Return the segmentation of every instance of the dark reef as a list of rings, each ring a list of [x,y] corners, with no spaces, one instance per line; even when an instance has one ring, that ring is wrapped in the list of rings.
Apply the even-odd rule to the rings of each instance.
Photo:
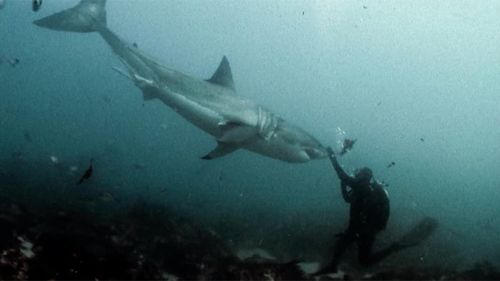
[[[84,192],[76,192],[81,187],[76,187],[71,176],[62,176],[56,167],[41,168],[37,165],[28,163],[16,156],[0,164],[0,279],[75,280],[127,279],[208,280],[313,280],[314,278],[303,272],[297,261],[278,261],[256,256],[244,259],[238,258],[225,240],[210,227],[181,216],[175,211],[166,206],[140,199],[117,200],[104,197],[90,188]],[[330,276],[323,276],[319,279],[414,280],[500,280],[500,271],[487,261],[476,264],[471,270],[459,272],[452,269],[434,268],[416,268],[410,264],[368,275],[354,272],[345,272]],[[106,206],[99,209],[99,203]]]

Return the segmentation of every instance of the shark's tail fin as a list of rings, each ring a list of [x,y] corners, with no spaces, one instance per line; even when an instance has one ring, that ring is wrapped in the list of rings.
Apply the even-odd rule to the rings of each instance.
[[[79,4],[73,7],[35,21],[34,24],[38,26],[50,29],[62,31],[80,32],[82,33],[99,31],[102,28],[106,26],[106,13],[105,6],[106,0],[81,0]]]

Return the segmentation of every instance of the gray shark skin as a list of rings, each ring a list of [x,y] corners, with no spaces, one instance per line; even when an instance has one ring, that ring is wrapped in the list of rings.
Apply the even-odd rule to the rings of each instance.
[[[129,44],[120,38],[106,26],[106,19],[105,0],[82,0],[77,6],[35,21],[35,25],[53,30],[77,32],[98,32],[125,65],[126,70],[114,69],[132,81],[142,92],[145,100],[158,99],[196,126],[217,139],[217,147],[201,159],[214,159],[228,154],[238,149],[243,148],[273,158],[289,162],[306,162],[313,159],[325,158],[327,153],[323,145],[313,137],[302,129],[287,122],[261,106],[236,94],[230,66],[225,56],[214,74],[209,80],[198,79],[161,65],[140,51],[135,44]]]

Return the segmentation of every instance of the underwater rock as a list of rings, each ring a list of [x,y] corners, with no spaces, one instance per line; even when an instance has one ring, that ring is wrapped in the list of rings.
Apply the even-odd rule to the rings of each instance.
[[[0,179],[3,184],[0,198],[0,280],[52,279],[61,280],[130,279],[207,280],[315,280],[308,273],[315,272],[314,264],[305,265],[296,261],[286,262],[289,258],[275,259],[284,256],[280,251],[280,247],[271,248],[261,247],[234,253],[230,244],[211,228],[183,217],[165,206],[142,201],[124,199],[121,204],[106,203],[97,213],[84,204],[71,200],[82,194],[71,195],[71,192],[83,190],[75,188],[72,176],[61,184],[57,172],[36,163],[21,163],[14,158],[0,164],[7,174]],[[496,264],[485,262],[478,263],[468,270],[459,272],[449,268],[416,267],[410,260],[398,259],[396,263],[370,269],[370,273],[349,267],[342,267],[342,271],[335,275],[321,276],[321,280],[357,279],[364,280],[500,280],[500,275]],[[417,226],[418,237],[435,230],[436,224],[432,219],[427,219]],[[318,234],[317,229],[312,229],[304,238],[305,249],[314,243],[306,239]],[[404,236],[406,244],[417,244],[414,235]],[[36,182],[23,179],[32,171]],[[283,238],[266,236],[276,244]],[[109,195],[103,195],[103,200],[108,200]],[[47,163],[45,157],[41,163]],[[100,185],[99,191],[105,191]]]
[[[253,249],[241,249],[237,251],[236,256],[241,260],[246,261],[244,260],[251,261],[276,261],[277,259],[270,253],[267,250],[259,248],[255,248]]]

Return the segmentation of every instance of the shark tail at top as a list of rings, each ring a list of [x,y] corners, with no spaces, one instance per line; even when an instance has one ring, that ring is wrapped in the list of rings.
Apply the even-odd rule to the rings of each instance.
[[[133,82],[138,87],[142,90],[145,100],[153,99],[157,96],[153,94],[153,88],[157,87],[158,81],[157,76],[151,68],[151,62],[142,55],[136,44],[130,44],[123,40],[107,27],[107,19],[105,5],[107,0],[81,0],[76,6],[32,22],[40,27],[58,31],[62,31],[82,33],[97,32],[106,41],[113,51],[120,59],[126,68],[125,70],[115,67],[113,69]]]
[[[81,0],[77,5],[73,7],[54,14],[35,21],[33,23],[38,26],[54,30],[84,33],[97,32],[105,28],[107,24],[105,4],[106,4],[106,0]]]

